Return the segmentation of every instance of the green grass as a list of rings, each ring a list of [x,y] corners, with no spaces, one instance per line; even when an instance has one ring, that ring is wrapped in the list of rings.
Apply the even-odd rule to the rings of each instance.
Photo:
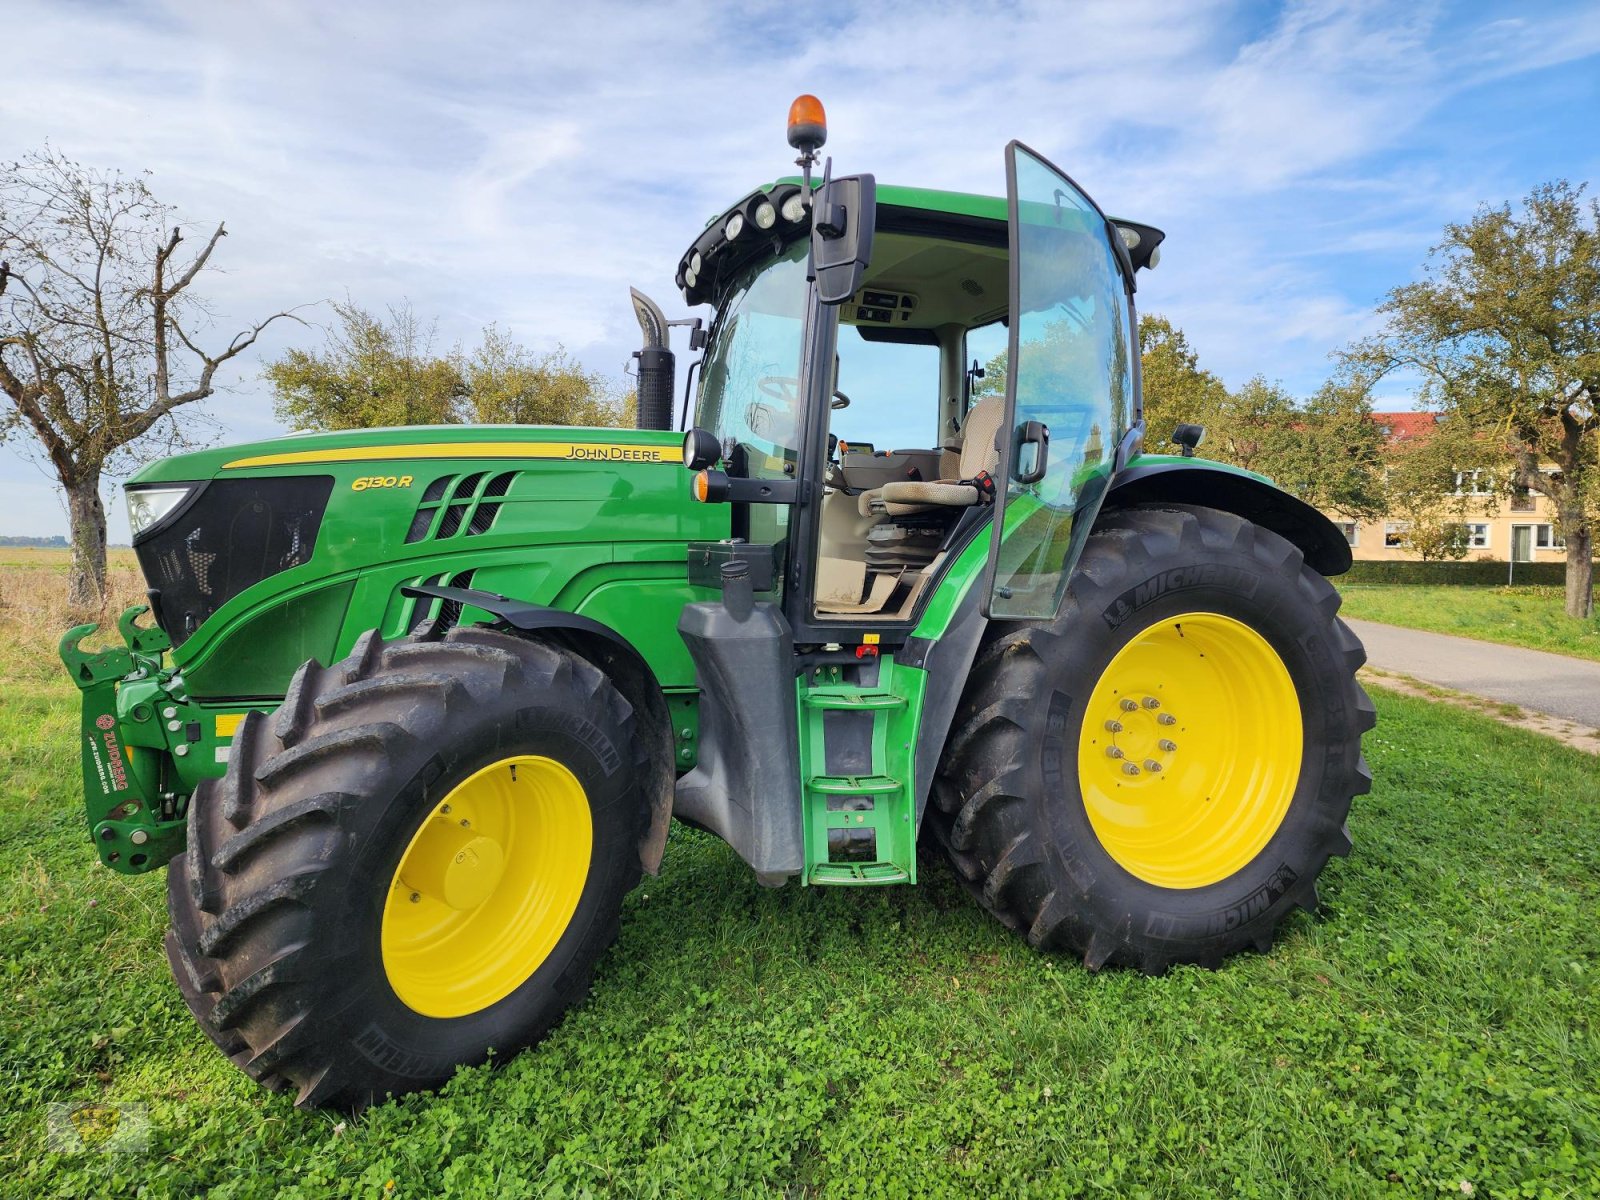
[[[1594,1196],[1600,1193],[1600,779],[1594,760],[1474,715],[1386,694],[1367,746],[1377,785],[1351,816],[1356,852],[1328,868],[1320,916],[1296,915],[1271,955],[1239,957],[1217,974],[1182,968],[1156,980],[1037,955],[983,915],[931,856],[916,889],[764,891],[720,842],[677,829],[662,874],[631,896],[620,941],[600,967],[594,994],[541,1046],[496,1069],[463,1071],[441,1094],[410,1097],[344,1123],[261,1091],[220,1057],[191,1022],[162,960],[163,880],[123,880],[95,866],[79,821],[74,694],[41,654],[2,667],[0,849],[0,1192],[30,1196],[151,1195],[952,1196],[1462,1196]],[[62,1156],[46,1152],[44,1105],[74,1099],[142,1103],[151,1110],[153,1142],[144,1156]]]
[[[1600,660],[1600,617],[1579,621],[1565,616],[1563,589],[1543,586],[1496,587],[1445,585],[1352,585],[1343,589],[1342,615],[1408,627]]]

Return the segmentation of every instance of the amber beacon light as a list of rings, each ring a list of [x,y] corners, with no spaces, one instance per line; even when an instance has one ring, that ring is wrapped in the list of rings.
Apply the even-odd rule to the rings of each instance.
[[[788,114],[787,135],[789,144],[806,155],[814,154],[825,143],[827,134],[825,111],[822,102],[814,95],[802,94],[793,101]]]

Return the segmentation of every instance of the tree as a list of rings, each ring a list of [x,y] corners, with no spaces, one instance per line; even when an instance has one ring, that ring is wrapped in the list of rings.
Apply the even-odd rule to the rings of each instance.
[[[247,349],[273,320],[291,315],[281,311],[246,329],[218,350],[202,349],[198,332],[207,315],[203,302],[189,290],[227,232],[220,222],[196,252],[189,254],[173,209],[154,198],[143,177],[93,171],[48,148],[6,165],[0,176],[0,391],[9,403],[0,421],[0,439],[20,434],[38,448],[66,493],[72,550],[68,600],[80,607],[104,603],[107,519],[99,492],[103,475],[188,443],[175,411],[214,394],[218,369]]]
[[[1594,533],[1600,514],[1600,222],[1600,203],[1583,198],[1584,187],[1560,181],[1535,188],[1515,215],[1510,205],[1481,209],[1469,222],[1446,225],[1443,241],[1431,251],[1422,280],[1394,289],[1379,310],[1386,322],[1379,334],[1347,351],[1346,363],[1375,375],[1404,368],[1422,375],[1422,400],[1475,432],[1500,458],[1502,486],[1528,488],[1550,498],[1566,548],[1566,613],[1578,619],[1592,615]]]
[[[1152,450],[1164,450],[1175,427],[1181,423],[1199,423],[1212,430],[1219,426],[1221,415],[1229,400],[1227,389],[1216,375],[1198,367],[1198,355],[1181,329],[1159,314],[1141,315],[1138,328],[1145,419],[1148,432],[1145,440]]]
[[[1308,399],[1282,415],[1289,429],[1272,443],[1269,454],[1260,458],[1258,469],[1276,480],[1280,486],[1316,508],[1356,518],[1374,519],[1386,510],[1383,457],[1384,431],[1375,419],[1365,390],[1329,380]]]
[[[569,358],[562,347],[541,355],[534,354],[492,323],[484,329],[482,343],[462,359],[471,420],[481,423],[612,426],[620,423],[625,403],[612,398],[606,379]]]
[[[275,413],[290,428],[335,430],[390,425],[454,423],[462,419],[461,404],[468,387],[456,356],[435,354],[436,323],[422,324],[407,301],[389,309],[385,320],[348,301],[331,305],[337,319],[321,351],[291,350],[265,368],[265,375],[276,391]]]
[[[1198,366],[1198,355],[1182,330],[1160,315],[1141,316],[1139,330],[1147,443],[1153,449],[1164,448],[1164,439],[1179,422],[1205,425],[1208,434],[1201,451],[1204,456],[1261,473],[1313,506],[1359,517],[1373,517],[1384,509],[1380,465],[1383,432],[1372,420],[1366,390],[1330,380],[1303,404],[1278,385],[1256,375],[1233,393],[1211,372]]]
[[[628,398],[614,397],[605,379],[570,358],[562,348],[537,355],[494,324],[485,328],[481,342],[468,353],[457,347],[441,352],[435,349],[436,323],[423,324],[408,303],[390,309],[384,319],[348,301],[333,306],[337,320],[321,350],[292,350],[268,365],[265,372],[276,393],[275,409],[280,419],[297,428],[336,429],[465,422],[570,425],[618,425],[628,413]]]

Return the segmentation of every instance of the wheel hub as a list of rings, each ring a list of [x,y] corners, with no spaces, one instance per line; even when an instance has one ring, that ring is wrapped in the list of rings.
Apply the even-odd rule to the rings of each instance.
[[[1219,881],[1245,866],[1264,848],[1282,822],[1299,780],[1303,738],[1298,696],[1287,669],[1271,644],[1250,625],[1218,614],[1187,613],[1145,628],[1115,655],[1096,684],[1086,706],[1079,747],[1079,787],[1089,820],[1101,845],[1120,866],[1145,882],[1172,888],[1195,888]]]
[[[592,823],[585,789],[566,766],[548,757],[524,755],[501,759],[461,781],[420,821],[395,870],[384,906],[380,939],[385,973],[396,995],[413,1010],[431,1017],[458,1017],[479,1011],[507,997],[543,964],[573,919],[587,879],[592,852]]]

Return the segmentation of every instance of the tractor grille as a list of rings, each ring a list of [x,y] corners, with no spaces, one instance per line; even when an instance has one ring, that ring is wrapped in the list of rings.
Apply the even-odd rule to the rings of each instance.
[[[443,476],[432,481],[425,490],[404,540],[409,543],[463,536],[478,536],[490,531],[501,507],[500,501],[508,492],[518,473],[508,472],[491,475],[483,471],[460,476]]]
[[[259,581],[310,561],[333,484],[331,475],[285,478],[212,480],[172,521],[157,525],[151,535],[135,542],[135,550],[148,585],[156,620],[178,646],[223,604]]]

